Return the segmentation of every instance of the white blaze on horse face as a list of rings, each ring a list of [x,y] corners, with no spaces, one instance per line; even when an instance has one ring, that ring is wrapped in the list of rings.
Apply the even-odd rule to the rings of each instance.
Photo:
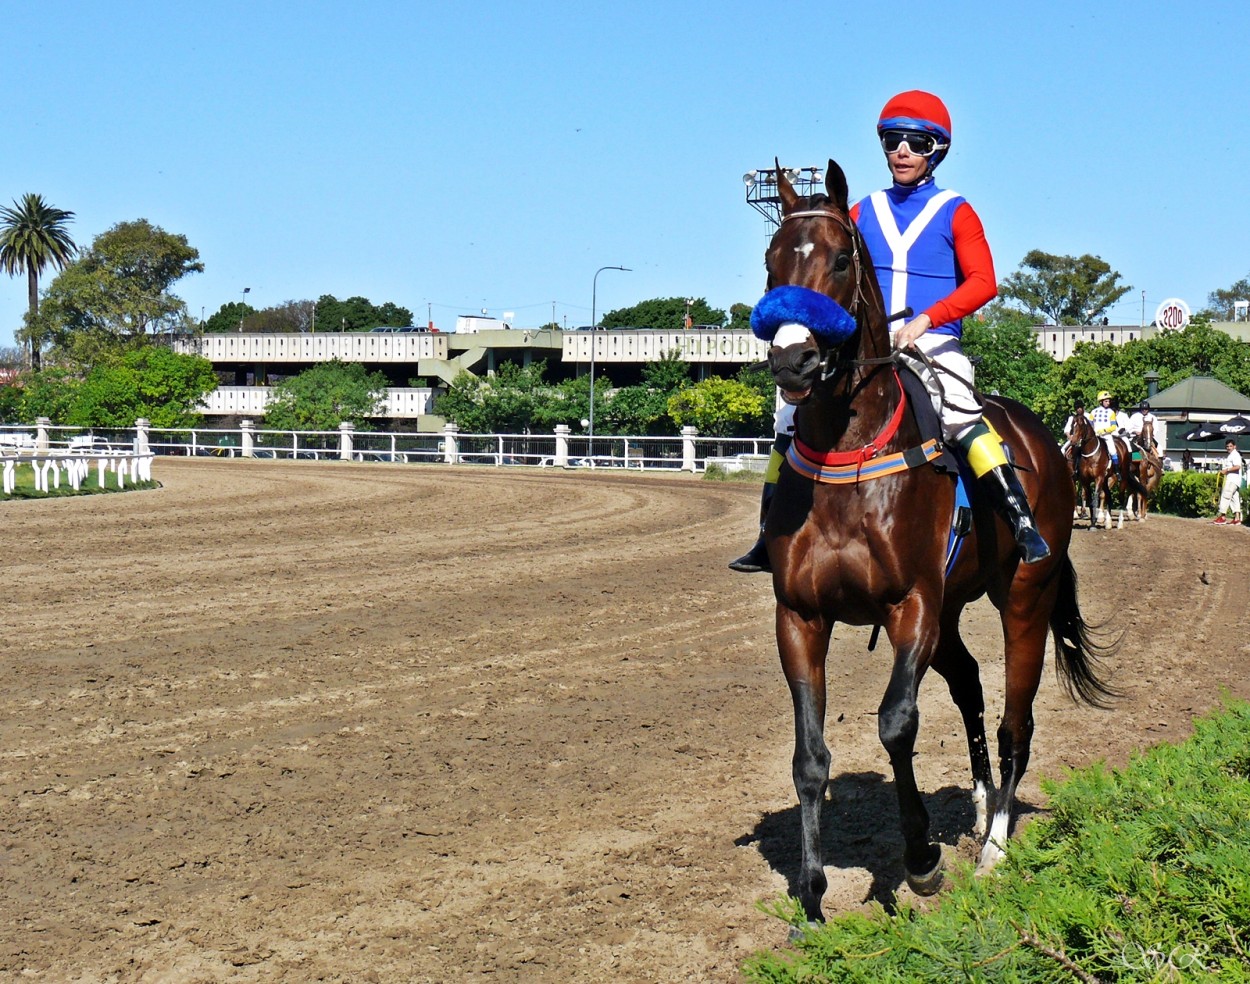
[[[793,248],[798,260],[805,260],[809,258],[814,248],[815,244],[809,241]]]
[[[796,323],[786,323],[779,327],[773,339],[772,345],[783,348],[793,344],[801,344],[811,337],[809,329],[804,325]]]

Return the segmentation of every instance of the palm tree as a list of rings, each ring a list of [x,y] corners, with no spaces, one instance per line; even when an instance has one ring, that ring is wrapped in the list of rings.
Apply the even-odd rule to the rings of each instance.
[[[40,349],[36,334],[36,318],[38,314],[38,283],[40,274],[50,264],[62,270],[78,250],[64,227],[75,213],[50,206],[40,195],[28,193],[10,207],[0,207],[0,269],[12,276],[25,272],[28,279],[30,350],[32,370],[40,369]]]

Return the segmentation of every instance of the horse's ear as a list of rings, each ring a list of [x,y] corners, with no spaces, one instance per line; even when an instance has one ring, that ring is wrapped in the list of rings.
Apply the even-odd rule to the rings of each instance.
[[[778,192],[782,203],[782,209],[783,215],[794,211],[799,201],[799,197],[780,165],[779,159],[775,157],[775,162]]]
[[[829,159],[826,174],[825,184],[828,195],[841,211],[848,211],[849,190],[846,177],[842,169],[833,159]]]

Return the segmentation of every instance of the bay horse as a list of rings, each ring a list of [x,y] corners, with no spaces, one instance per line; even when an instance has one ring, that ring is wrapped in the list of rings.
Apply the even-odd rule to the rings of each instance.
[[[782,218],[765,254],[768,291],[799,287],[832,300],[849,319],[850,335],[839,341],[783,326],[769,348],[768,365],[784,399],[795,406],[795,434],[766,519],[764,535],[773,575],[776,639],[796,718],[793,771],[801,824],[801,859],[796,891],[809,921],[822,921],[821,903],[826,887],[819,822],[832,761],[825,737],[827,652],[835,622],[884,628],[895,655],[878,716],[878,731],[892,767],[899,806],[907,881],[918,894],[936,892],[942,878],[941,846],[930,840],[929,820],[911,763],[919,724],[918,687],[930,667],[944,678],[966,728],[979,835],[984,835],[978,870],[988,870],[1000,859],[1010,831],[1017,787],[1029,761],[1034,725],[1032,707],[1043,669],[1048,634],[1054,637],[1059,675],[1072,698],[1103,706],[1116,694],[1100,677],[1098,660],[1119,646],[1100,644],[1079,610],[1075,572],[1068,556],[1075,493],[1063,457],[1041,421],[1013,400],[986,398],[985,415],[1010,448],[1051,555],[1037,564],[1021,565],[1011,531],[973,487],[971,529],[952,571],[946,573],[948,537],[957,496],[954,479],[922,461],[929,453],[913,415],[906,412],[877,277],[858,230],[848,214],[848,188],[842,169],[830,160],[823,193],[801,197],[778,168]],[[995,798],[978,663],[959,636],[960,612],[984,594],[1000,612],[1005,652],[1005,706],[997,734],[1001,782]]]
[[[1154,439],[1153,420],[1146,420],[1136,441],[1136,447],[1140,450],[1141,460],[1133,462],[1134,473],[1144,490],[1142,494],[1133,493],[1132,498],[1134,510],[1141,521],[1146,521],[1149,504],[1158,488],[1164,471],[1163,461]]]
[[[1132,445],[1118,437],[1113,437],[1117,450],[1117,460],[1113,461],[1104,441],[1095,431],[1092,423],[1081,409],[1074,412],[1067,455],[1071,466],[1073,481],[1080,491],[1080,500],[1089,510],[1089,529],[1095,529],[1101,522],[1107,530],[1112,527],[1112,490],[1119,488],[1123,490],[1127,507],[1133,508],[1132,496],[1144,499],[1146,490],[1135,474],[1132,465]]]

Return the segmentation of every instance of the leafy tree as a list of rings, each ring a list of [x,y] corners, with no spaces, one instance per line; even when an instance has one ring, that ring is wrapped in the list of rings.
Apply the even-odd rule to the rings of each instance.
[[[50,368],[27,378],[22,386],[5,387],[19,395],[10,412],[14,418],[28,422],[39,416],[48,416],[54,424],[84,427],[131,427],[141,416],[157,427],[189,427],[203,420],[197,406],[218,384],[211,361],[195,356],[177,354],[160,346],[147,346],[113,355],[90,368],[85,375],[68,368]]]
[[[268,428],[286,430],[334,430],[344,421],[350,421],[359,429],[368,429],[371,419],[380,413],[388,382],[381,372],[368,373],[359,363],[345,363],[336,359],[318,364],[277,384],[265,411],[265,423]]]
[[[203,327],[205,333],[218,333],[239,332],[246,323],[246,319],[256,314],[256,309],[244,302],[238,301],[233,301],[223,305],[212,315],[208,318]]]
[[[677,428],[669,413],[669,400],[672,395],[691,385],[689,364],[680,358],[680,353],[673,350],[658,360],[647,363],[642,368],[643,381],[640,385],[624,387],[612,393],[605,407],[597,419],[597,426],[602,421],[604,432],[641,435],[670,434]]]
[[[758,417],[766,403],[759,393],[738,380],[711,377],[676,393],[669,399],[669,414],[679,426],[694,425],[701,434],[713,436],[733,436],[742,430],[747,421]]]
[[[20,423],[24,422],[22,417],[24,389],[18,382],[14,381],[0,383],[0,423]]]
[[[605,328],[631,327],[670,330],[684,329],[687,312],[687,298],[658,298],[641,302],[631,307],[618,309],[607,313],[598,322]],[[710,308],[704,298],[696,298],[688,309],[692,324],[723,326],[727,317],[724,311]]]
[[[67,424],[76,401],[81,379],[77,373],[69,369],[54,367],[29,375],[22,388],[20,411],[16,419],[28,423],[41,416],[47,417],[55,425]]]
[[[589,376],[555,385],[544,382],[545,367],[541,362],[523,366],[504,361],[493,375],[481,378],[463,372],[454,380],[447,393],[437,399],[435,411],[469,433],[521,433],[536,429],[549,429],[560,423],[575,425],[589,410]],[[597,382],[596,391],[597,410],[600,396],[607,389]]]
[[[189,330],[192,324],[185,302],[170,292],[172,285],[190,273],[203,271],[198,252],[189,245],[185,236],[169,233],[143,219],[117,224],[94,239],[92,246],[53,280],[47,291],[39,322],[50,333],[55,347],[72,361],[94,364],[106,352],[132,346],[149,332]]]
[[[365,331],[379,326],[401,327],[414,324],[412,311],[391,302],[375,305],[366,298],[359,296],[354,296],[341,301],[327,293],[316,301],[316,324],[319,331]]]
[[[772,435],[774,428],[774,413],[776,406],[776,386],[773,377],[766,367],[759,367],[755,365],[748,365],[740,368],[735,377],[740,382],[758,394],[762,400],[760,411],[753,420],[749,418],[744,422],[743,429],[745,433],[754,436]]]
[[[730,319],[726,329],[733,330],[744,330],[749,331],[751,327],[750,323],[750,319],[753,308],[751,305],[740,303],[733,303],[730,308]]]
[[[1239,301],[1250,301],[1250,275],[1237,281],[1226,289],[1218,289],[1208,294],[1207,302],[1208,306],[1201,312],[1216,321],[1232,321],[1235,315],[1234,302]]]
[[[1056,324],[1087,324],[1100,315],[1132,288],[1128,285],[1119,285],[1120,275],[1099,257],[1087,254],[1080,257],[1055,255],[1032,249],[1022,260],[1020,269],[1004,278],[1000,284],[1000,294],[1023,305],[1031,315],[1044,315]]]
[[[1055,361],[1049,354],[1039,349],[1031,319],[1025,314],[997,305],[988,311],[985,320],[964,319],[963,345],[969,357],[981,359],[975,370],[976,385],[980,391],[988,393],[996,392],[1036,409],[1038,397],[1050,388]]]
[[[0,269],[12,276],[25,272],[27,276],[28,296],[28,312],[26,318],[26,332],[30,347],[31,368],[37,371],[42,367],[40,354],[42,341],[36,328],[39,310],[38,284],[41,273],[49,264],[61,270],[70,262],[77,250],[65,227],[75,213],[50,206],[38,194],[27,194],[11,208],[0,208]]]
[[[212,363],[201,357],[176,353],[162,346],[150,345],[124,353],[115,363],[94,366],[83,381],[68,423],[80,426],[130,427],[140,417],[148,419],[153,426],[162,428],[191,426],[202,422],[202,415],[198,408],[205,396],[217,387],[218,382]]]

